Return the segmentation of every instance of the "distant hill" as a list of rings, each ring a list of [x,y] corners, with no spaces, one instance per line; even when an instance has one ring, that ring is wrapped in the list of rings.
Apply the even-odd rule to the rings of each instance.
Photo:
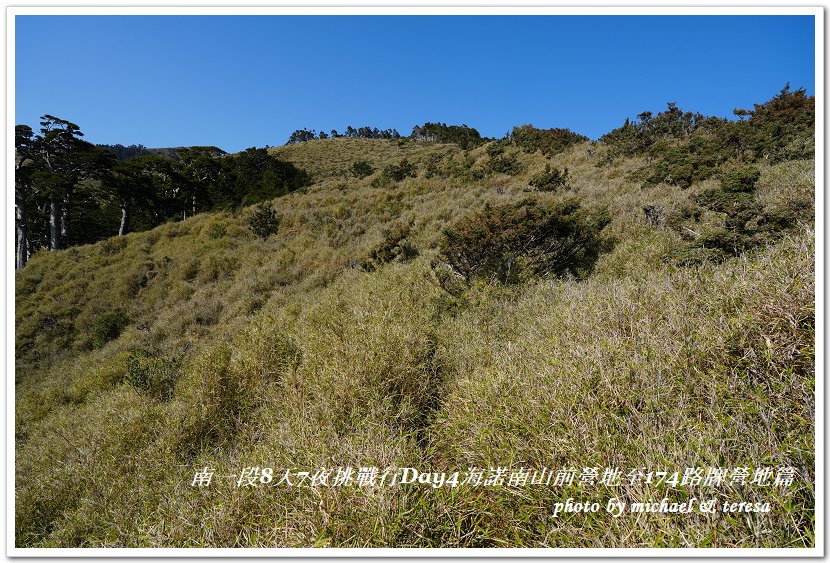
[[[95,145],[116,155],[119,160],[129,160],[136,157],[152,155],[169,158],[176,161],[180,161],[179,151],[189,147],[157,148],[148,148],[142,145],[130,145],[126,146],[119,144],[112,145],[102,144]],[[227,154],[220,150],[218,154]]]

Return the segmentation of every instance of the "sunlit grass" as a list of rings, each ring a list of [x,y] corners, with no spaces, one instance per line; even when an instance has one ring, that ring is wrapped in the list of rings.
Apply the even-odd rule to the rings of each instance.
[[[281,218],[279,232],[263,241],[247,228],[249,209],[205,215],[88,246],[36,255],[16,278],[16,542],[17,546],[239,547],[310,546],[526,547],[811,546],[814,541],[814,237],[811,225],[800,225],[775,244],[720,264],[681,268],[662,259],[681,239],[676,231],[646,223],[643,206],[680,207],[715,179],[684,189],[661,185],[644,188],[630,176],[643,163],[633,159],[603,167],[585,142],[549,159],[508,149],[522,166],[517,174],[476,174],[489,163],[485,146],[468,153],[451,145],[336,139],[273,149],[311,172],[316,183],[271,203]],[[564,492],[553,489],[342,489],[236,488],[235,476],[244,466],[307,469],[337,466],[410,466],[450,472],[474,466],[587,466],[652,467],[793,465],[801,475],[792,488],[764,492],[775,508],[769,515],[650,515],[613,519],[606,514],[549,517]],[[509,287],[477,285],[458,297],[442,291],[431,269],[444,226],[487,203],[515,201],[530,195],[528,180],[548,163],[571,172],[571,187],[539,198],[577,197],[589,209],[608,208],[615,245],[586,280],[547,280]],[[770,206],[812,207],[814,162],[798,161],[760,167],[759,200]],[[169,399],[136,389],[126,378],[129,355],[142,352],[176,364],[175,384]],[[359,266],[396,224],[407,224],[420,256],[362,272]],[[419,176],[379,188],[371,184],[385,164],[406,157],[418,166]],[[91,332],[103,315],[122,310],[130,323],[108,342],[93,341]],[[641,486],[592,491],[595,498],[637,500],[659,492]],[[209,464],[222,476],[209,489],[190,487],[194,471]],[[346,172],[354,160],[368,160],[379,172],[360,180]],[[723,487],[716,494],[754,501],[763,493]],[[428,159],[441,154],[445,174],[425,178]]]

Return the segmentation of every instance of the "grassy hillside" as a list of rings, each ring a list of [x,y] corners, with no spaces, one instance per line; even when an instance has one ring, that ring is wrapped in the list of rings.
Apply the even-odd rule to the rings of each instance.
[[[16,544],[20,547],[266,547],[270,546],[521,547],[813,546],[814,539],[814,161],[760,162],[753,209],[790,220],[760,244],[725,260],[687,260],[697,238],[715,231],[716,213],[699,206],[722,185],[717,175],[684,188],[641,181],[646,156],[609,159],[603,146],[584,141],[550,157],[496,141],[467,152],[458,147],[405,140],[329,139],[270,149],[311,174],[313,184],[271,202],[281,221],[275,235],[262,239],[247,224],[255,208],[203,215],[86,246],[36,254],[16,276]],[[589,275],[525,279],[513,285],[477,282],[449,292],[436,274],[446,229],[473,213],[528,199],[552,205],[576,200],[586,213],[606,213],[611,221],[602,233],[604,248]],[[476,467],[667,467],[794,466],[799,474],[791,487],[761,489],[728,483],[713,489],[645,485],[559,489],[550,487],[236,488],[243,466],[306,470],[344,466],[411,467],[450,472]],[[551,518],[552,505],[565,499],[663,499],[711,496],[772,503],[770,514],[609,515],[604,512]],[[568,184],[547,192],[528,185],[548,167],[568,171]],[[394,181],[383,170],[404,160],[415,165],[416,176]],[[217,470],[211,487],[192,487],[194,471],[209,465]],[[357,160],[369,163],[376,171],[361,179],[348,171]],[[648,207],[660,209],[660,220],[647,220]]]

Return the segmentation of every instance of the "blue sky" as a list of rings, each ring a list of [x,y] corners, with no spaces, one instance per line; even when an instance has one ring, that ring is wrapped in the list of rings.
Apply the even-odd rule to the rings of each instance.
[[[215,145],[232,152],[252,146],[282,145],[294,129],[343,130],[347,125],[395,128],[408,135],[413,125],[429,121],[471,125],[487,136],[500,137],[515,125],[530,123],[542,128],[567,127],[594,139],[644,110],[661,111],[670,100],[684,109],[728,117],[733,109],[766,101],[788,82],[814,93],[814,21],[804,16],[16,16],[15,122],[37,126],[39,116],[47,113],[78,123],[90,142],[168,146]]]

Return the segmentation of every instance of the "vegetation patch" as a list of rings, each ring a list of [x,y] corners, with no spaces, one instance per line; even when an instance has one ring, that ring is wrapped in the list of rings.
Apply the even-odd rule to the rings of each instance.
[[[181,355],[167,358],[161,356],[156,352],[143,350],[130,353],[126,360],[126,370],[125,379],[127,383],[137,390],[161,401],[167,401],[172,397],[175,385],[178,378],[182,360]]]
[[[410,226],[404,223],[397,223],[387,229],[384,229],[382,241],[371,250],[368,258],[361,263],[364,270],[371,271],[382,265],[396,260],[406,262],[411,260],[418,256],[419,252],[417,248],[410,239],[411,231]]]
[[[123,330],[130,322],[128,315],[120,309],[106,312],[100,315],[95,321],[92,327],[91,332],[92,342],[95,347],[99,347],[119,336]]]
[[[349,169],[350,173],[355,177],[359,179],[366,177],[374,173],[375,170],[368,162],[360,160],[362,161],[356,161],[352,163]]]
[[[262,239],[266,239],[277,233],[279,226],[279,218],[277,214],[271,206],[263,203],[256,207],[249,217],[248,224],[253,233]]]
[[[544,155],[549,157],[561,152],[571,145],[589,140],[584,136],[567,129],[556,128],[550,129],[540,129],[530,125],[524,125],[519,127],[514,127],[509,137],[512,142],[523,150],[530,153],[539,151]]]
[[[526,199],[519,202],[494,206],[486,205],[483,210],[463,217],[445,230],[435,271],[444,288],[451,288],[455,279],[468,285],[478,278],[488,282],[515,283],[531,276],[547,277],[580,276],[587,274],[600,254],[608,250],[607,241],[600,236],[603,230],[611,221],[607,212],[588,213],[574,200],[557,203],[544,202],[538,199]]]
[[[389,164],[383,168],[382,173],[383,177],[391,181],[398,182],[403,180],[408,177],[417,177],[417,168],[415,164],[404,158],[396,164]]]
[[[529,182],[530,186],[535,188],[540,191],[553,191],[562,188],[567,188],[569,180],[569,172],[566,167],[563,172],[556,167],[551,168],[550,163],[546,163],[544,171],[537,174],[532,177]]]

